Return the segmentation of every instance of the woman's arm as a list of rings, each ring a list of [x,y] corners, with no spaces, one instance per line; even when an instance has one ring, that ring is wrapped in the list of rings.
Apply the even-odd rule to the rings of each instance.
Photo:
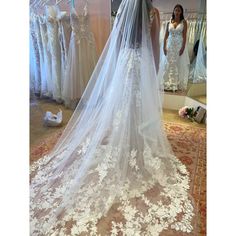
[[[154,8],[156,9],[151,10],[154,12],[150,14],[153,14],[153,19],[151,27],[151,34],[152,42],[155,42],[157,36],[158,37],[159,37],[160,27],[160,18],[158,9]]]
[[[163,50],[165,55],[167,55],[167,52],[166,45],[169,34],[169,29],[168,31],[169,26],[169,22],[168,21],[166,28],[164,40]]]
[[[183,41],[182,46],[179,53],[180,57],[183,53],[185,48],[186,42],[187,28],[187,23],[184,19],[183,23],[184,25],[183,34],[182,32],[183,37]]]

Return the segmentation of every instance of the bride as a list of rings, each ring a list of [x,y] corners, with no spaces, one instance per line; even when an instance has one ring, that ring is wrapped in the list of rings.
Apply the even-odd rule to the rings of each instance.
[[[165,230],[174,233],[169,235],[176,235],[178,230],[187,233],[193,231],[193,222],[194,216],[192,203],[188,195],[189,183],[189,174],[183,164],[174,156],[163,129],[161,120],[162,108],[162,97],[161,84],[157,81],[159,37],[159,19],[158,10],[152,6],[151,0],[123,0],[118,11],[111,34],[87,87],[74,113],[57,144],[49,155],[42,158],[31,166],[30,205],[31,235],[122,235],[167,235],[161,233]]]

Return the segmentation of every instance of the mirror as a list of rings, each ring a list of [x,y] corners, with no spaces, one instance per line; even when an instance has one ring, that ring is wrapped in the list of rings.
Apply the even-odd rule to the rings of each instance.
[[[164,91],[167,93],[171,93],[183,95],[187,96],[204,104],[206,104],[206,66],[207,68],[206,61],[207,49],[206,42],[206,0],[194,1],[196,0],[180,0],[179,3],[183,6],[184,10],[184,16],[186,20],[188,25],[187,38],[187,46],[189,59],[190,63],[189,68],[189,73],[186,90],[168,91]],[[156,0],[153,0],[153,5],[159,10],[160,14],[161,25],[160,34],[160,45],[162,50],[162,43],[164,38],[165,30],[167,23],[171,18],[173,9],[177,2],[173,0],[166,0],[161,2]],[[122,0],[111,0],[111,25],[113,25],[116,13]]]
[[[188,87],[187,96],[192,98],[206,105],[206,93],[207,69],[206,71],[207,65],[207,60],[206,35],[206,23],[204,20],[202,23],[201,33],[199,38],[194,45],[193,50],[193,52],[191,60],[189,76],[189,82]]]

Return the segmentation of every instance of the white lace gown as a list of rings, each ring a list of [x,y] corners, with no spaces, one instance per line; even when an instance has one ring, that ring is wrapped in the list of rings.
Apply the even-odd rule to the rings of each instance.
[[[30,74],[30,97],[34,97],[35,95],[35,90],[34,86],[36,78],[35,72],[37,67],[36,64],[36,56],[33,43],[32,32],[30,32],[29,43],[29,47],[30,51],[29,58],[30,59],[29,63],[30,69],[29,67],[30,71],[29,70]]]
[[[132,37],[118,50],[121,29],[125,37],[131,28],[122,22],[129,24],[130,16],[134,6],[138,9],[141,0],[124,0],[119,11],[121,21],[117,16],[112,32],[102,56],[97,65],[84,94],[71,119],[54,150],[51,154],[42,158],[31,166],[32,179],[31,184],[31,202],[30,206],[31,226],[31,236],[43,236],[61,235],[80,236],[85,235],[98,236],[102,235],[121,236],[139,236],[143,235],[158,236],[166,229],[180,230],[187,233],[192,231],[193,207],[188,194],[189,184],[189,174],[186,168],[174,155],[169,144],[162,125],[161,114],[161,104],[154,57],[151,44],[149,12],[144,8],[143,29],[147,33],[143,35],[141,44]],[[121,17],[128,16],[126,21]]]
[[[61,56],[61,91],[63,91],[63,87],[64,83],[65,75],[66,68],[68,55],[69,45],[71,34],[71,32],[70,17],[68,16],[66,11],[61,11],[58,9],[57,15],[59,31],[59,37]]]
[[[190,62],[188,54],[188,48],[186,44],[183,54],[179,57],[179,52],[182,46],[183,38],[182,34],[183,32],[184,26],[183,21],[178,24],[176,28],[174,26],[170,21],[168,27],[169,35],[167,41],[167,53],[166,57],[162,51],[162,54],[160,68],[158,75],[158,78],[163,81],[163,85],[165,90],[175,91],[178,90],[186,90],[188,81],[189,72],[189,68]]]
[[[32,61],[31,62],[31,70],[30,75],[31,73],[30,81],[31,87],[31,91],[36,94],[40,95],[41,89],[41,79],[40,60],[40,55],[38,46],[37,41],[37,35],[36,30],[37,18],[38,17],[34,16],[31,18],[30,25],[30,34],[31,44],[30,57]]]
[[[45,40],[41,37],[44,37],[44,33],[42,30],[44,29],[42,29],[40,21],[41,21],[41,17],[39,16],[36,17],[35,31],[37,40],[37,44],[39,52],[40,66],[40,97],[46,96],[47,94],[47,78],[46,65],[47,67],[45,60],[45,53],[43,40]]]
[[[95,42],[94,37],[89,27],[89,16],[87,10],[79,14],[76,12],[75,8],[72,8],[70,16],[71,18],[71,22],[72,32],[71,36],[66,69],[64,81],[63,92],[63,97],[66,107],[76,108],[75,107],[82,95],[90,78],[90,77],[97,62],[97,58]]]
[[[188,52],[190,60],[191,62],[194,56],[193,49],[195,44],[196,38],[195,39],[196,34],[196,30],[197,20],[193,19],[195,20],[188,20],[188,24],[187,39],[188,45],[187,43],[188,48]]]
[[[104,94],[106,102],[99,112],[107,115],[106,119],[101,120],[99,116],[96,123],[87,122],[86,127],[90,127],[97,131],[89,133],[84,141],[78,145],[76,138],[70,137],[69,142],[58,155],[54,157],[46,156],[30,167],[33,174],[36,169],[37,173],[32,182],[31,197],[35,199],[31,205],[31,211],[36,213],[31,223],[32,236],[38,236],[42,225],[37,223],[36,217],[42,217],[44,229],[49,232],[44,235],[66,235],[67,222],[71,220],[76,222],[72,227],[69,235],[81,235],[85,232],[89,235],[99,235],[97,225],[101,216],[108,211],[113,201],[120,204],[113,209],[117,209],[113,212],[118,218],[111,218],[111,231],[100,235],[143,235],[158,236],[161,231],[170,225],[174,229],[192,232],[191,220],[193,216],[192,202],[188,198],[187,190],[189,189],[189,174],[184,165],[172,154],[167,154],[169,149],[168,142],[162,130],[161,120],[155,120],[142,124],[142,108],[144,100],[140,88],[140,54],[138,50],[131,49],[123,51],[118,63],[122,63],[123,73],[117,77],[111,86],[111,90]],[[66,213],[61,208],[55,214],[62,217],[56,221],[58,226],[58,230],[52,229],[50,234],[46,221],[50,220],[44,212],[51,211],[58,203],[64,195],[63,203],[76,198],[75,205],[67,207]],[[157,131],[157,136],[163,136],[157,141],[146,141],[144,133],[149,133],[148,129],[153,129]],[[72,151],[70,164],[57,170],[58,163],[63,163],[63,157]],[[74,195],[67,196],[66,192],[73,184],[76,191]],[[181,222],[176,223],[176,217],[181,211],[185,213]],[[85,167],[86,161],[85,157],[93,159],[92,165]],[[78,187],[76,183],[78,178],[83,178],[83,185]],[[53,183],[48,181],[55,173],[57,182]],[[105,131],[102,141],[97,139],[97,135]],[[176,173],[171,177],[167,175],[174,169]],[[120,224],[119,217],[125,220],[126,224]],[[111,99],[120,102],[112,104]],[[164,167],[168,161],[169,170]],[[150,234],[142,234],[142,230]],[[77,146],[72,152],[73,145]],[[40,193],[45,192],[39,199]],[[96,139],[97,145],[93,146]],[[121,77],[124,79],[119,83]],[[108,110],[112,111],[108,115]],[[47,184],[51,186],[49,190]]]
[[[48,97],[52,97],[52,88],[53,90],[52,81],[52,73],[51,68],[52,70],[51,61],[51,57],[50,52],[48,46],[48,41],[47,28],[46,19],[45,15],[43,15],[38,17],[40,25],[40,31],[42,43],[42,52],[44,64],[44,75],[43,77],[45,81],[43,84],[44,90],[43,88],[44,92],[40,95]]]
[[[203,37],[202,36],[199,42],[198,51],[197,56],[196,56],[191,64],[190,68],[189,79],[192,83],[202,83],[206,82],[207,77],[206,68],[206,51],[205,46],[203,41]]]
[[[61,103],[61,55],[59,38],[58,25],[57,14],[57,10],[55,6],[48,6],[46,7],[47,27],[48,45],[49,53],[50,51],[51,63],[51,68],[52,88],[52,98],[57,101]]]

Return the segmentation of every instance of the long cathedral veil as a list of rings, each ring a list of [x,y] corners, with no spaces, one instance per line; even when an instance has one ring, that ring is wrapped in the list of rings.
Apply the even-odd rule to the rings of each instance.
[[[189,175],[185,167],[173,154],[163,129],[161,120],[162,108],[162,85],[157,81],[158,57],[153,49],[158,46],[158,38],[152,28],[156,20],[156,16],[150,0],[123,0],[118,11],[114,26],[104,50],[92,75],[88,85],[74,113],[57,144],[50,154],[42,158],[31,166],[30,206],[31,230],[31,235],[156,235],[168,228],[188,232],[192,232],[193,207],[188,195],[189,183]],[[106,230],[101,226],[105,221],[110,228]]]

